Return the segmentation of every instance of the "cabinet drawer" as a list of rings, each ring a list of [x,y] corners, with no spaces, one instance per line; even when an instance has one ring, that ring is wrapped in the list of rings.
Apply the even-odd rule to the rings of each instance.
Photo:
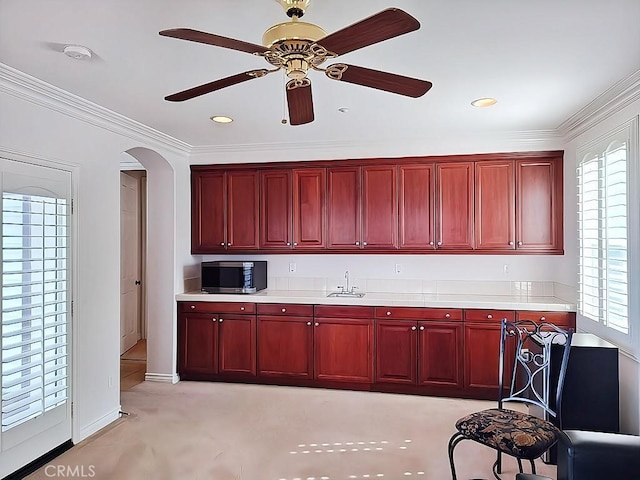
[[[515,312],[510,310],[478,310],[473,309],[469,310],[464,310],[464,317],[466,322],[491,322],[500,323],[503,318],[507,318],[508,321],[513,321],[515,316]]]
[[[314,310],[314,316],[319,317],[336,317],[340,318],[344,317],[349,318],[373,318],[374,308],[372,307],[350,306],[338,305],[315,305]]]
[[[575,312],[560,312],[538,311],[518,311],[516,314],[516,321],[525,320],[532,320],[536,322],[545,322],[554,324],[562,327],[575,328]]]
[[[255,303],[235,302],[179,302],[179,312],[186,312],[211,313],[228,313],[251,314],[255,314]]]
[[[307,316],[313,316],[313,305],[293,304],[275,304],[259,303],[257,306],[257,313],[261,315],[284,315]]]
[[[418,307],[375,307],[375,317],[378,318],[395,319],[393,318],[402,319],[433,320],[458,321],[462,321],[462,309],[456,309],[424,308]]]

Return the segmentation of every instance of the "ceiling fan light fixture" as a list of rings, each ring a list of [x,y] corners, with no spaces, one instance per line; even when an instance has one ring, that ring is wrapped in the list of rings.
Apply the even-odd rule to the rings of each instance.
[[[495,105],[498,101],[494,98],[490,97],[484,97],[475,100],[471,102],[471,105],[475,107],[487,107]]]
[[[223,124],[227,124],[233,122],[233,118],[226,116],[221,116],[215,115],[217,116],[213,116],[210,118],[213,122]]]

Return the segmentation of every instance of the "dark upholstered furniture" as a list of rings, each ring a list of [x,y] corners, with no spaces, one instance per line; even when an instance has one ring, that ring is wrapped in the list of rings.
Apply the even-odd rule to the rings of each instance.
[[[640,480],[640,437],[630,435],[572,430],[562,431],[559,437],[558,448],[557,480]],[[527,474],[518,474],[515,480],[553,480],[546,477]]]
[[[499,389],[498,408],[488,409],[470,414],[458,420],[455,425],[456,431],[449,440],[448,449],[452,480],[457,480],[454,459],[454,449],[461,441],[470,440],[480,443],[497,451],[497,457],[493,467],[494,477],[501,480],[501,455],[505,454],[517,458],[519,472],[523,472],[522,459],[530,462],[532,474],[536,473],[534,460],[539,458],[556,443],[560,432],[560,428],[546,419],[503,407],[506,402],[517,402],[535,406],[548,415],[558,418],[558,425],[562,426],[560,413],[563,385],[573,332],[563,330],[550,323],[538,323],[528,320],[513,322],[502,319],[500,343],[496,345],[496,351],[499,355],[499,371],[498,375]],[[552,347],[560,347],[562,351],[560,367],[552,379],[551,358]],[[552,383],[556,385],[555,398],[551,397],[550,387]]]

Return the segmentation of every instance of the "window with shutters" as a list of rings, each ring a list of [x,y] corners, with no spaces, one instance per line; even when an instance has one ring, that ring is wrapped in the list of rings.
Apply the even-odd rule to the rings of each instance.
[[[3,192],[2,203],[2,372],[1,378],[2,390],[1,428],[3,433],[66,402],[68,394],[67,336],[68,208],[67,199]]]
[[[640,325],[636,314],[638,297],[637,292],[639,284],[639,270],[633,267],[638,261],[638,219],[640,212],[638,201],[638,161],[637,136],[638,122],[635,120],[595,142],[580,149],[577,175],[578,189],[578,228],[579,250],[578,312],[582,318],[595,323],[587,323],[587,328],[623,347],[634,349],[636,332]]]

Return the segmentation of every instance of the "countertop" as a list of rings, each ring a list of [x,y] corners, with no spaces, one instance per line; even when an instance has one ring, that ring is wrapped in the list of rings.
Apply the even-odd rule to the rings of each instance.
[[[477,309],[551,311],[563,311],[576,312],[576,305],[556,297],[546,296],[500,295],[438,294],[411,294],[370,292],[361,298],[327,297],[327,291],[312,291],[278,290],[265,289],[254,294],[210,294],[197,291],[184,293],[176,295],[176,301],[201,302],[236,302],[344,305],[379,306],[396,306],[419,307]]]

